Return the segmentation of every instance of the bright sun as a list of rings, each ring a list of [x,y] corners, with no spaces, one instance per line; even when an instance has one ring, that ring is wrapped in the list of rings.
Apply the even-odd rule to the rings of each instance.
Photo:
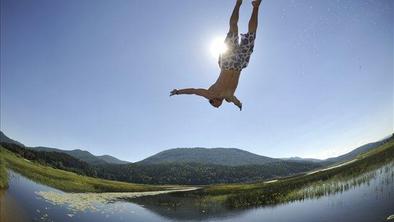
[[[224,42],[223,38],[219,37],[215,37],[212,41],[210,47],[210,52],[213,57],[217,58],[220,55],[218,54],[224,53],[227,49],[227,47],[225,43]]]

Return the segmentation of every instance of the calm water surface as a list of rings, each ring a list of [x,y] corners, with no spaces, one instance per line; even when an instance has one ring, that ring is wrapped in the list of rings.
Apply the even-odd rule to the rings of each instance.
[[[187,204],[187,200],[180,206],[175,207],[161,206],[157,204],[150,204],[142,198],[131,201],[114,201],[110,203],[97,203],[93,209],[81,210],[72,209],[68,204],[53,204],[36,193],[41,191],[63,192],[37,183],[24,177],[17,173],[10,171],[10,186],[8,190],[0,194],[0,222],[27,221],[53,221],[57,222],[68,221],[89,222],[116,221],[273,221],[311,222],[326,221],[344,222],[353,221],[364,222],[385,221],[388,216],[394,213],[394,169],[390,166],[376,170],[375,176],[359,186],[354,187],[346,191],[315,199],[308,199],[280,205],[242,210],[229,210],[222,206],[214,206],[208,209],[200,208],[192,204]]]

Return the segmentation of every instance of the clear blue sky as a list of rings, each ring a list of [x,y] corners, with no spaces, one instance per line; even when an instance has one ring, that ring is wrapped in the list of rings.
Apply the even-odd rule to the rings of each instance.
[[[299,156],[324,158],[344,153],[359,145],[382,138],[393,132],[393,21],[394,1],[371,1],[264,0],[261,6],[259,28],[250,66],[243,71],[236,94],[245,107],[241,112],[232,104],[225,104],[219,109],[213,108],[201,98],[190,96],[168,97],[170,89],[187,87],[207,87],[216,80],[219,70],[216,59],[210,55],[209,46],[214,37],[224,37],[228,29],[227,24],[234,2],[230,0],[167,1],[123,0],[1,0],[1,130],[11,137],[31,146],[39,145],[69,149],[81,148],[96,154],[109,154],[125,160],[136,161],[168,148],[183,147],[237,147],[262,155],[277,157]],[[246,31],[251,9],[250,0],[244,0],[240,15],[240,31]]]

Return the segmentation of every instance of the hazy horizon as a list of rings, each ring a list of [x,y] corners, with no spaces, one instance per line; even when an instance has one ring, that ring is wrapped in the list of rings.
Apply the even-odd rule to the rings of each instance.
[[[17,139],[9,137],[4,131],[2,132],[11,139],[20,142],[26,146],[29,147],[42,147],[55,148],[65,150],[78,150],[87,151],[91,153],[96,156],[109,155],[110,155],[118,159],[127,161],[132,162],[137,162],[163,151],[169,150],[170,149],[185,148],[189,149],[194,148],[200,148],[213,149],[218,148],[231,149],[236,148],[234,149],[239,149],[259,155],[263,156],[267,155],[255,153],[245,149],[243,149],[239,147],[191,147],[178,147],[166,148],[155,153],[147,156],[141,159],[132,161],[124,159],[120,157],[112,155],[107,153],[97,154],[93,152],[89,151],[89,149],[81,148],[73,148],[69,149],[60,147],[52,147],[44,145],[34,146],[30,146]],[[350,151],[355,149],[359,147],[354,147],[349,150],[345,152],[338,155],[326,157],[326,158],[305,157],[294,155],[278,157],[274,156],[268,156],[266,157],[275,158],[290,158],[295,157],[306,158],[319,159],[323,160],[328,158],[335,157],[342,155]],[[366,144],[379,141],[391,137],[394,133],[394,132],[392,133],[375,141],[371,141],[367,143]]]
[[[228,29],[228,20],[235,1],[213,1],[205,0],[187,3],[172,0],[156,2],[123,0],[112,2],[102,0],[66,1],[36,0],[1,0],[0,128],[9,137],[31,146],[45,146],[66,149],[84,149],[96,155],[108,154],[123,160],[134,162],[169,148],[184,147],[235,147],[260,155],[279,158],[295,156],[322,159],[343,154],[359,146],[385,137],[393,132],[393,63],[394,1],[387,0],[373,1],[263,1],[260,11],[256,43],[249,65],[242,73],[236,95],[244,103],[241,113],[234,105],[225,103],[220,109],[213,108],[201,98],[190,96],[168,97],[173,88],[208,87],[218,78],[219,70],[216,58],[212,57],[209,47],[213,40],[224,37]],[[245,0],[240,13],[239,30],[244,33],[251,11],[250,1]]]

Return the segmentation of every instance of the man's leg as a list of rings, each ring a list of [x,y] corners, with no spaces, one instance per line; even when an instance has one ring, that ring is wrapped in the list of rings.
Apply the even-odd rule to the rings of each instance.
[[[238,33],[238,27],[239,13],[240,7],[242,3],[242,0],[237,0],[230,19],[230,28],[229,32],[234,33]]]
[[[249,21],[249,25],[248,30],[249,33],[256,33],[257,29],[258,21],[258,12],[261,1],[262,0],[255,0],[252,2],[253,8],[253,9],[251,17]]]

